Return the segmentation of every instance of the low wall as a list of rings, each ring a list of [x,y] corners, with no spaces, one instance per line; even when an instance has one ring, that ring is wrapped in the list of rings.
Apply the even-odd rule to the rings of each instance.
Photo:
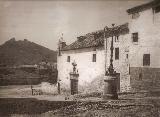
[[[144,67],[131,67],[130,70],[130,77],[131,75],[130,79],[131,89],[133,91],[139,91],[143,90],[152,91],[156,90],[156,91],[160,89],[160,68],[156,68]]]
[[[0,86],[9,85],[33,85],[40,84],[42,82],[48,82],[53,83],[53,84],[57,82],[57,72],[56,70],[51,72],[52,73],[47,73],[42,75],[37,72],[33,72],[32,74],[32,70],[34,69],[30,69],[29,68],[27,73],[26,71],[28,70],[23,70],[18,68],[19,69],[15,68],[0,68]],[[30,70],[30,72],[28,71]]]
[[[0,81],[0,86],[11,85],[35,85],[41,83],[42,79],[41,81],[41,78],[37,77],[39,78],[1,78]]]
[[[39,116],[39,114],[44,113],[46,112],[55,110],[60,108],[63,107],[75,104],[75,103],[79,103],[80,102],[70,101],[53,101],[39,100],[32,98],[1,98],[0,101],[1,108],[0,111],[0,116],[3,117],[8,117],[12,115],[10,114],[29,114],[28,116],[33,114]]]

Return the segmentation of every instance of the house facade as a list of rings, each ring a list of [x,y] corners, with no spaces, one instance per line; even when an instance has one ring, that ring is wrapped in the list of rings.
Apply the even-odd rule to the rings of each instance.
[[[96,78],[98,77],[102,77],[104,75],[105,69],[105,60],[104,56],[105,52],[103,44],[103,33],[100,32],[100,37],[96,37],[99,39],[95,40],[95,38],[94,33],[90,34],[86,34],[85,36],[78,37],[77,40],[70,45],[63,47],[58,56],[57,62],[58,76],[58,77],[61,81],[61,86],[64,86],[68,89],[70,86],[70,72],[72,72],[73,68],[72,63],[75,61],[77,65],[77,69],[79,74],[79,83],[78,81],[79,87],[83,87],[88,85],[92,81]]]
[[[70,78],[69,73],[73,70],[72,62],[76,61],[79,75],[79,86],[86,86],[96,79],[99,78],[103,80],[103,77],[109,65],[110,61],[110,47],[112,38],[113,38],[114,52],[113,61],[113,65],[116,72],[120,74],[120,77],[118,81],[119,91],[122,92],[129,91],[133,91],[148,90],[155,89],[155,90],[160,88],[160,53],[159,55],[160,47],[160,2],[156,1],[152,1],[154,2],[147,3],[127,10],[128,14],[130,18],[128,23],[110,28],[91,33],[78,37],[76,41],[69,45],[66,45],[65,42],[61,41],[59,47],[59,53],[57,61],[58,77],[61,81],[61,84],[67,88],[71,87],[70,86]]]
[[[130,22],[129,20],[130,28],[130,34],[131,42],[129,46],[129,53],[130,73],[130,84],[133,90],[156,90],[160,88],[160,60],[160,53],[159,55],[160,47],[160,2],[158,1],[152,1],[154,2],[147,3],[127,10],[128,13],[130,17]]]

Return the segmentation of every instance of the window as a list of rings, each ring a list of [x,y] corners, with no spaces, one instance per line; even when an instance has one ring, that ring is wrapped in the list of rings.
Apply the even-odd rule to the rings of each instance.
[[[155,13],[159,13],[160,11],[160,6],[157,6],[155,9]]]
[[[93,54],[92,61],[92,62],[96,62],[96,54]]]
[[[143,57],[143,66],[150,66],[150,54],[144,54]]]
[[[132,33],[132,36],[133,42],[138,42],[138,33],[136,32],[137,33]]]
[[[126,54],[126,59],[128,59],[128,54]]]
[[[67,62],[70,62],[70,56],[67,56]]]
[[[119,36],[115,36],[115,42],[119,42]]]
[[[119,58],[119,48],[115,48],[115,60],[118,60]]]

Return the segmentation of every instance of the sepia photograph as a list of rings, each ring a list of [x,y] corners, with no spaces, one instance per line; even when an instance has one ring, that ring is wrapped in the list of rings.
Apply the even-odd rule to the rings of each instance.
[[[160,0],[0,0],[0,117],[160,117]]]

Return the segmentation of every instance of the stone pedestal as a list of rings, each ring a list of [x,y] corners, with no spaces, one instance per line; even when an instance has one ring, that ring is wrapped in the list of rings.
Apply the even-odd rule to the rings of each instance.
[[[111,99],[118,99],[117,88],[117,77],[116,76],[118,75],[114,74],[116,75],[108,75],[104,76],[104,91],[103,98],[104,100]]]
[[[78,80],[79,74],[75,72],[71,72],[70,75],[70,85],[71,91],[71,95],[78,94]]]

